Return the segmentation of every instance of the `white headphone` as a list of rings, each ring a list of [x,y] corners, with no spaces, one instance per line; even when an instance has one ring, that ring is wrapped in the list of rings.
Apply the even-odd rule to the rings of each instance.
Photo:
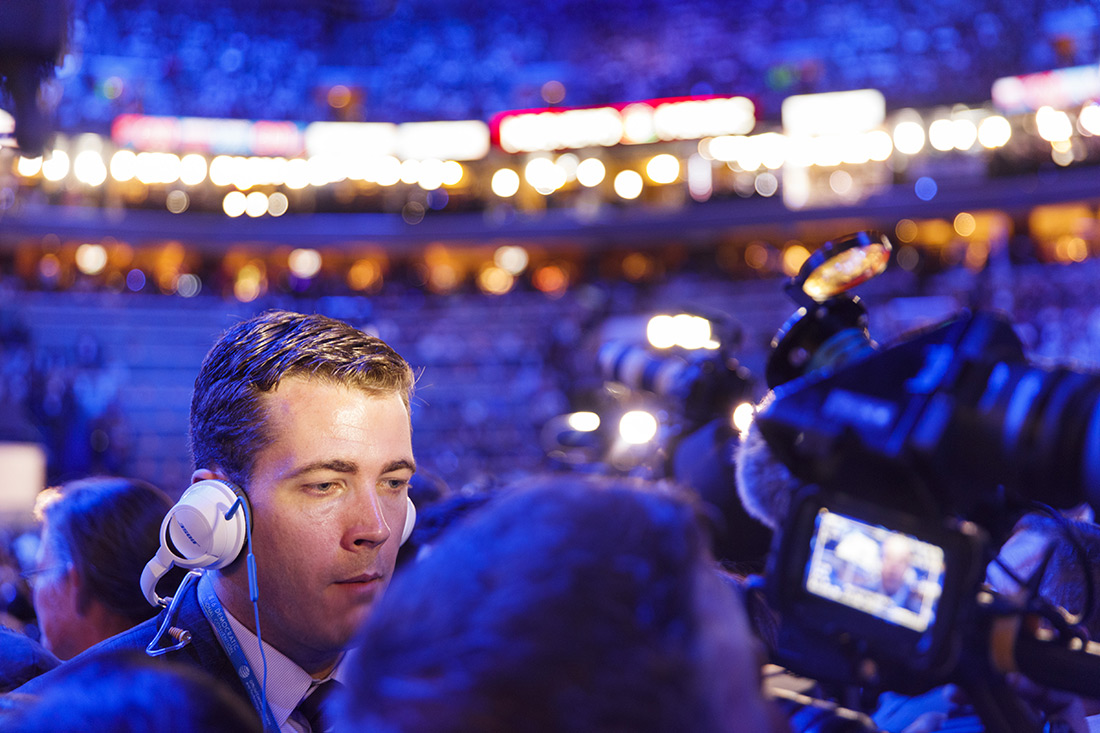
[[[146,599],[153,605],[166,605],[166,601],[156,595],[156,584],[172,567],[218,569],[228,566],[238,557],[247,539],[250,516],[247,498],[240,489],[227,481],[207,479],[192,484],[164,517],[160,530],[160,546],[155,555],[146,565],[141,576],[140,585]],[[411,499],[407,499],[407,511],[400,544],[407,542],[415,526],[416,511]]]

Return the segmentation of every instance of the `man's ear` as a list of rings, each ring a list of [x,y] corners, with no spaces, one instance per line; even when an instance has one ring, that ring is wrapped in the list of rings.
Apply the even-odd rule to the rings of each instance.
[[[77,570],[74,565],[69,565],[64,577],[65,591],[71,599],[72,607],[79,616],[83,617],[88,615],[89,610],[93,597],[89,589],[85,587]]]
[[[216,467],[212,469],[208,468],[199,468],[192,472],[192,483],[196,483],[203,480],[215,480],[230,481],[223,470]]]

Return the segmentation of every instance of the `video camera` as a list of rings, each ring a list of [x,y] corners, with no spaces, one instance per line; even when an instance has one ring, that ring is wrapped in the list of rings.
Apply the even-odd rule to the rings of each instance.
[[[886,270],[891,248],[887,237],[865,231],[821,247],[786,287],[800,307],[773,339],[766,377],[775,397],[758,411],[755,422],[770,450],[804,485],[774,538],[764,582],[769,601],[781,618],[778,661],[796,672],[818,679],[913,694],[952,681],[966,688],[989,731],[1039,731],[1037,719],[1004,684],[1003,673],[1023,668],[1037,683],[1100,698],[1100,658],[1066,625],[1041,639],[1022,619],[1026,611],[982,585],[986,568],[1018,519],[1039,501],[1063,509],[1100,498],[1100,376],[1030,364],[1009,320],[999,313],[966,312],[882,349],[869,338],[865,307],[846,290]],[[1067,676],[1059,670],[1085,666],[1092,674]],[[998,634],[1007,619],[1013,633]]]
[[[698,494],[704,512],[710,521],[715,556],[745,566],[762,569],[772,533],[746,512],[737,495],[730,455],[737,440],[734,417],[752,409],[753,374],[735,357],[742,340],[741,325],[727,313],[699,304],[687,304],[649,319],[644,342],[619,335],[601,340],[595,359],[601,386],[588,400],[585,411],[558,415],[543,424],[539,443],[552,462],[574,470],[608,472],[657,479],[672,479]],[[640,438],[629,432],[648,423],[651,432],[637,430]]]

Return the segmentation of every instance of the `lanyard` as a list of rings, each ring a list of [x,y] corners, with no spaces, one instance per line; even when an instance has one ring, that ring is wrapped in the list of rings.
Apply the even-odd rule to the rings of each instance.
[[[258,679],[251,667],[237,638],[232,629],[225,612],[214,591],[208,574],[204,573],[197,586],[198,598],[200,605],[223,649],[232,663],[249,695],[254,707],[262,715],[264,731],[280,731],[269,707],[266,703],[262,680]]]

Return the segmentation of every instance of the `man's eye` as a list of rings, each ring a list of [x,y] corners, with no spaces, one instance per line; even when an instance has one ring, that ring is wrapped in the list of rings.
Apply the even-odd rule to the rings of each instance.
[[[334,491],[339,488],[339,482],[320,482],[318,483],[310,484],[309,488],[314,491],[320,493],[329,493]]]
[[[384,488],[393,491],[399,491],[409,486],[409,480],[405,479],[395,478],[393,479],[383,479],[381,483]]]

